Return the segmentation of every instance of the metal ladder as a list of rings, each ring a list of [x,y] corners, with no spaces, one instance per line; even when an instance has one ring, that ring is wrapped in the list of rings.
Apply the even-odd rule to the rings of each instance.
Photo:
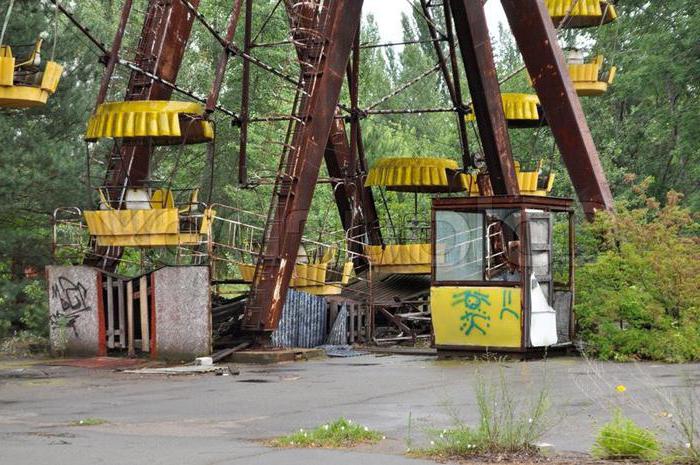
[[[266,217],[262,244],[256,263],[254,278],[251,287],[249,302],[254,301],[255,294],[262,283],[274,277],[265,273],[265,265],[278,263],[280,259],[278,254],[285,246],[278,235],[290,211],[290,205],[294,195],[293,188],[299,180],[294,174],[301,159],[301,148],[294,143],[300,139],[310,115],[304,114],[298,115],[300,109],[306,110],[311,95],[320,76],[328,41],[323,31],[325,15],[323,11],[327,6],[314,1],[302,1],[291,6],[291,28],[293,41],[297,43],[297,49],[304,51],[300,55],[300,61],[303,90],[298,90],[292,114],[297,114],[290,122],[273,189],[270,205]],[[243,329],[257,331],[263,307],[247,306],[245,312],[245,321],[254,323],[243,324]],[[271,242],[279,244],[278,252],[270,254],[267,249]],[[292,144],[287,143],[291,135]]]

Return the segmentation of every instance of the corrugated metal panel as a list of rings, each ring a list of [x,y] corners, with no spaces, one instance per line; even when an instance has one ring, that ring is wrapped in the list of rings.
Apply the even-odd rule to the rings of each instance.
[[[341,306],[341,307],[331,329],[327,339],[327,344],[332,345],[343,345],[347,344],[347,333],[348,305],[345,301]]]
[[[327,317],[327,303],[324,298],[290,289],[284,306],[281,319],[277,330],[272,333],[272,344],[277,347],[294,347],[309,348],[318,346],[324,343],[326,337]]]

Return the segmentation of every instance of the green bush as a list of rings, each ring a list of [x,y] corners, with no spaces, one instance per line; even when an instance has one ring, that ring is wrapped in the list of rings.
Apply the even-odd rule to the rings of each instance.
[[[653,432],[638,426],[630,419],[623,416],[621,412],[617,409],[612,420],[601,428],[596,438],[592,452],[596,457],[608,459],[628,459],[651,460],[658,456],[661,448],[660,444]]]
[[[661,207],[651,199],[646,199],[646,204],[635,208],[619,205],[615,214],[599,213],[592,224],[583,227],[579,235],[580,253],[587,262],[579,264],[576,274],[576,310],[579,333],[587,353],[602,359],[623,361],[644,359],[677,362],[700,360],[700,241],[697,234],[698,226],[688,211],[680,207],[678,195],[670,193],[665,207]]]
[[[31,279],[32,280],[10,281],[0,282],[0,339],[22,332],[28,332],[35,336],[48,337],[48,301],[45,289],[45,282],[40,279]]]

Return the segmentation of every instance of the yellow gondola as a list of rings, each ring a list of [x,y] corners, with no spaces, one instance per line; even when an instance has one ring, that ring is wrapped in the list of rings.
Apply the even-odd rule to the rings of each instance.
[[[607,92],[608,88],[613,82],[615,78],[617,70],[615,66],[611,67],[608,72],[603,71],[604,56],[598,54],[592,62],[586,63],[568,63],[569,71],[572,81],[579,96],[599,96]]]
[[[0,45],[0,107],[9,108],[28,108],[46,104],[48,97],[56,91],[64,68],[54,61],[48,61],[42,70],[41,63],[41,53],[42,39],[38,39],[34,45],[32,51],[27,57],[19,59],[13,55],[11,45]]]
[[[596,27],[610,22],[616,20],[617,14],[614,5],[606,0],[545,0],[545,4],[556,27],[566,19],[562,27],[567,28],[579,28]]]
[[[327,254],[318,261],[310,263],[297,263],[294,268],[292,277],[290,283],[290,287],[302,291],[316,295],[326,296],[333,295],[339,295],[342,291],[343,287],[348,284],[353,270],[353,263],[347,260],[343,265],[342,271],[333,271],[330,266],[334,253]],[[248,263],[239,263],[238,267],[242,280],[247,283],[253,283],[256,265]],[[340,280],[332,280],[332,277],[336,277]]]
[[[521,171],[520,163],[515,160],[515,171],[519,189],[521,195],[547,196],[551,193],[554,183],[555,177],[555,173],[551,172],[545,176],[542,175],[542,163],[538,161],[537,168],[533,171]],[[474,196],[478,196],[479,194],[478,190],[470,195]]]
[[[535,128],[548,125],[547,124],[537,95],[524,93],[501,93],[505,117],[509,127],[514,128]],[[470,106],[471,112],[465,117],[468,122],[476,120],[473,104]]]
[[[90,117],[85,137],[86,141],[95,141],[101,138],[115,138],[126,139],[149,138],[155,145],[164,145],[191,144],[207,142],[213,140],[214,134],[212,123],[201,118],[205,112],[203,106],[197,103],[174,101],[136,101],[112,102],[101,104],[95,113]]]
[[[431,270],[432,255],[431,252],[432,248],[430,243],[414,243],[408,244],[365,245],[364,251],[372,265],[374,271],[382,273],[417,274],[430,274]]]
[[[89,233],[95,239],[98,246],[133,247],[161,247],[200,244],[209,232],[209,226],[215,211],[209,208],[198,214],[192,203],[194,197],[196,204],[196,194],[191,195],[189,204],[179,206],[172,203],[172,193],[168,190],[157,189],[150,197],[144,189],[131,189],[125,203],[127,208],[119,210],[112,208],[104,193],[100,190],[100,210],[85,211],[84,215]]]

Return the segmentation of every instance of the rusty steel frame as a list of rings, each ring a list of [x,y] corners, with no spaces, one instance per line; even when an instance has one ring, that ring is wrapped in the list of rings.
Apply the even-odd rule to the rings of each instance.
[[[132,0],[125,0],[121,12],[120,19],[112,44],[111,49],[107,57],[106,68],[103,74],[95,106],[95,111],[105,100],[108,90],[110,82],[116,66],[119,61],[119,54],[123,38],[131,11],[133,2]]]
[[[355,184],[353,193],[355,206],[361,206],[359,222],[361,226],[361,233],[366,236],[367,244],[376,245],[383,243],[377,211],[372,189],[364,185],[368,169],[364,148],[359,113],[359,82],[361,46],[360,41],[360,31],[359,27],[354,40],[352,59],[346,71],[348,81],[351,106],[350,134],[350,150],[355,160]]]
[[[438,33],[431,19],[429,0],[420,0],[421,7],[424,15],[430,21],[426,21],[432,44],[438,59],[438,64],[444,80],[452,103],[457,110],[456,114],[457,126],[461,150],[462,148],[462,163],[464,170],[473,165],[469,151],[466,123],[463,112],[459,111],[464,107],[462,99],[461,88],[459,74],[455,72],[451,74],[445,57],[442,48]],[[455,57],[454,42],[452,35],[452,26],[450,22],[449,5],[447,1],[443,3],[446,22],[446,39],[448,46],[448,53],[451,59],[451,64],[453,71],[457,71],[456,61],[452,58]]]
[[[240,126],[239,137],[238,172],[238,183],[243,186],[247,185],[248,181],[247,172],[247,149],[249,120],[250,90],[250,62],[244,59],[242,67],[241,96]],[[252,14],[253,0],[245,0],[244,37],[244,44],[243,49],[246,54],[250,51],[252,28]]]
[[[478,127],[493,191],[498,195],[516,195],[519,191],[515,172],[511,146],[506,123],[496,71],[491,42],[482,1],[478,0],[449,0],[472,99]]]
[[[246,185],[247,134],[249,123],[268,121],[297,122],[280,164],[271,216],[244,319],[245,330],[264,335],[277,328],[316,184],[323,182],[319,178],[320,163],[325,159],[344,230],[349,231],[360,225],[369,244],[383,243],[372,191],[363,185],[367,170],[360,121],[371,115],[456,112],[464,168],[474,167],[469,150],[464,116],[469,112],[462,99],[456,47],[458,41],[472,97],[489,176],[478,176],[481,194],[518,195],[511,148],[482,0],[445,0],[442,4],[447,30],[441,33],[430,18],[430,1],[420,0],[422,12],[412,5],[426,19],[431,40],[381,44],[359,44],[359,34],[362,0],[312,0],[303,3],[322,5],[321,16],[328,15],[329,28],[323,31],[327,53],[314,77],[306,80],[303,70],[298,81],[250,55],[251,48],[294,43],[303,69],[304,53],[293,40],[272,44],[256,44],[252,34],[252,0],[245,0],[245,38],[241,49],[233,41],[244,0],[235,0],[224,37],[214,30],[198,10],[199,0],[150,0],[140,42],[133,63],[118,57],[132,0],[125,1],[119,26],[110,52],[66,11],[59,7],[103,52],[106,67],[97,102],[103,102],[116,64],[124,64],[132,70],[125,99],[169,99],[173,91],[184,92],[175,83],[194,21],[200,21],[222,46],[212,86],[206,100],[185,92],[193,98],[206,103],[207,114],[222,109],[217,103],[230,56],[243,58],[241,116],[227,112],[241,128],[239,151],[239,183]],[[503,0],[504,9],[537,91],[562,155],[584,209],[589,216],[597,209],[611,209],[612,197],[579,102],[573,89],[553,24],[540,0]],[[360,49],[431,42],[439,61],[433,70],[441,70],[453,108],[360,110],[358,100]],[[250,69],[251,63],[295,86],[299,104],[290,116],[250,117]],[[108,186],[137,185],[147,177],[153,146],[146,144],[115,144],[112,159],[134,169],[128,178],[107,179]],[[350,108],[338,102],[344,77],[349,82]],[[108,173],[118,173],[124,169],[110,165]],[[441,43],[447,42],[448,58],[444,54]],[[292,4],[284,1],[289,15]]]
[[[512,31],[536,90],[551,130],[556,141],[580,202],[587,217],[591,218],[597,210],[611,210],[613,206],[613,198],[578,97],[572,83],[564,56],[557,39],[556,31],[546,8],[541,0],[501,0]]]
[[[218,62],[213,83],[209,94],[207,98],[205,111],[209,113],[213,112],[216,108],[224,76],[231,52],[228,47],[234,38],[237,27],[242,5],[242,0],[234,0],[234,3],[228,24],[225,39],[226,45],[221,52]]]
[[[359,136],[359,122],[356,117],[351,119],[350,141],[348,141],[345,119],[337,117],[341,114],[336,109],[336,114],[324,153],[324,157],[333,193],[343,228],[347,234],[358,230],[359,234],[365,236],[370,244],[381,244],[381,234],[378,228],[378,218],[371,190],[365,187],[362,175],[366,170],[366,163]],[[353,42],[352,60],[347,67],[347,76],[351,105],[351,115],[357,115],[359,70],[359,26]],[[300,42],[296,42],[295,47],[300,62],[308,62],[313,59],[306,51]],[[349,241],[348,250],[361,255],[364,251],[357,241]],[[316,28],[310,18],[299,18],[299,26],[307,29]],[[294,21],[294,12],[290,3],[285,3],[286,12],[291,25]],[[366,265],[362,259],[355,262],[357,269]],[[318,22],[324,22],[321,17]]]
[[[363,0],[335,0],[326,5],[327,28],[322,28],[322,36],[325,44],[316,79],[309,80],[311,87],[301,106],[301,112],[304,122],[298,125],[293,138],[289,157],[290,161],[278,194],[279,200],[273,213],[274,218],[264,252],[259,261],[254,284],[244,315],[243,328],[256,332],[270,333],[278,326],[297,255],[320,167],[331,129],[354,39],[359,27]]]

